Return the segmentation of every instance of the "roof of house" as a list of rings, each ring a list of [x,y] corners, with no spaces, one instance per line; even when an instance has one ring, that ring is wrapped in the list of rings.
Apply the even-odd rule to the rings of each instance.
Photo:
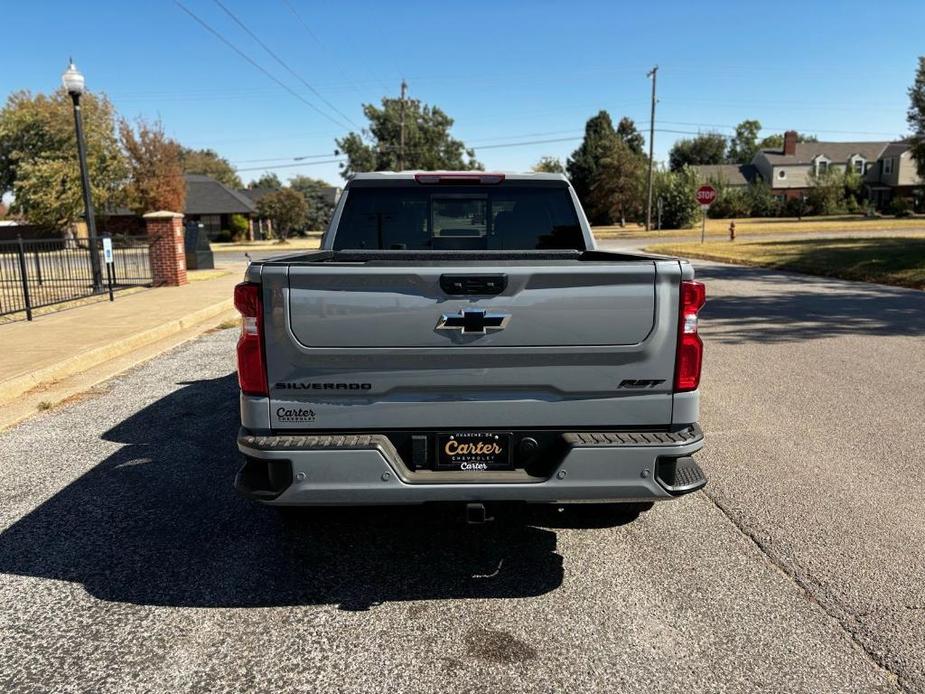
[[[206,175],[192,174],[186,174],[187,192],[186,203],[184,213],[189,214],[253,214],[256,210],[256,204],[250,198],[212,178]]]
[[[721,164],[717,165],[699,165],[691,167],[695,170],[699,183],[715,182],[732,186],[747,185],[755,180],[758,176],[757,168],[751,164]]]
[[[846,162],[854,155],[859,155],[869,161],[876,160],[890,143],[884,142],[797,142],[795,148],[795,155],[784,155],[781,149],[762,149],[761,151],[772,165],[804,165],[811,164],[819,155],[823,155],[830,161],[840,163]]]
[[[882,157],[895,157],[900,156],[911,148],[911,143],[904,141],[899,142],[894,142],[889,144],[880,155]]]
[[[239,189],[238,192],[249,199],[255,204],[268,194],[276,191],[272,188],[246,188],[244,189]]]

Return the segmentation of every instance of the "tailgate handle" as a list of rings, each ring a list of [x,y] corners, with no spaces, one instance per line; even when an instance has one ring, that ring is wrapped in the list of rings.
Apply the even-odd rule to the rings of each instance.
[[[445,274],[440,276],[440,287],[448,295],[496,295],[502,293],[507,285],[507,276],[503,274],[487,275],[449,275]]]

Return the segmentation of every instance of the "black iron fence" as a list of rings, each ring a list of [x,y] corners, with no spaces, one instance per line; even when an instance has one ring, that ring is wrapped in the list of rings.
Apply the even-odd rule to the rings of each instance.
[[[19,239],[11,241],[0,241],[0,316],[22,313],[30,321],[34,309],[107,293],[112,300],[114,292],[130,287],[151,286],[152,280],[149,240],[124,237],[112,237],[112,263],[104,262],[104,240],[99,238],[93,250],[87,239]],[[94,250],[99,256],[103,274],[102,287],[94,287],[91,254]]]

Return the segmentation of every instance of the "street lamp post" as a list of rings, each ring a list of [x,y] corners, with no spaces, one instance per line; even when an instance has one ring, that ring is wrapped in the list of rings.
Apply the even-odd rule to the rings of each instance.
[[[91,264],[93,288],[94,293],[103,292],[102,270],[100,260],[91,191],[86,158],[86,153],[80,103],[80,96],[84,92],[85,84],[84,76],[79,72],[71,60],[68,69],[62,74],[62,81],[63,85],[72,99],[73,105],[79,161],[88,236],[89,249]]]

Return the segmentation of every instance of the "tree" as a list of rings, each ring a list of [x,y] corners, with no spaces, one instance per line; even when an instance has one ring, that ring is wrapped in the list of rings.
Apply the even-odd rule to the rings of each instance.
[[[641,153],[634,151],[630,145],[621,139],[617,139],[610,144],[610,151],[605,154],[592,185],[591,195],[592,209],[605,211],[612,220],[620,219],[620,226],[625,226],[627,218],[637,221],[643,217],[645,207],[646,159]]]
[[[276,191],[283,189],[283,185],[278,176],[275,173],[269,172],[262,175],[257,180],[251,180],[247,185],[247,189],[268,189]]]
[[[242,189],[242,182],[228,160],[217,154],[214,150],[208,149],[195,150],[183,147],[182,152],[182,160],[184,172],[188,174],[200,174],[209,176],[234,189]]]
[[[726,139],[721,133],[703,133],[689,139],[683,139],[676,141],[669,153],[669,166],[672,171],[678,171],[686,166],[701,165],[712,165],[725,163]]]
[[[331,192],[332,186],[322,179],[314,179],[300,174],[290,179],[289,187],[302,195],[308,207],[304,227],[309,230],[324,230],[330,222],[334,207],[334,201]]]
[[[534,172],[557,173],[565,173],[565,169],[560,159],[556,157],[548,156],[544,156],[531,168]]]
[[[617,136],[629,147],[631,151],[637,154],[644,154],[643,150],[645,143],[644,138],[637,129],[632,119],[624,116],[619,122],[616,131]]]
[[[757,139],[761,128],[761,123],[757,120],[744,120],[735,127],[735,134],[730,138],[727,158],[731,163],[746,164],[751,162],[759,147]]]
[[[614,143],[620,141],[614,129],[610,114],[606,111],[602,110],[586,122],[584,140],[568,159],[566,166],[570,180],[592,224],[606,224],[610,222],[609,212],[605,209],[598,209],[594,206],[591,191],[604,159],[612,153]]]
[[[658,171],[655,179],[654,192],[656,200],[660,200],[662,204],[662,228],[677,229],[691,228],[700,217],[700,209],[695,197],[698,181],[696,174],[690,167],[684,167],[678,171]]]
[[[810,186],[806,199],[812,213],[818,215],[830,215],[844,212],[846,204],[846,184],[844,172],[834,168],[830,168],[822,173],[813,173],[808,176]]]
[[[925,56],[920,56],[918,60],[918,67],[913,85],[908,90],[910,105],[907,115],[907,121],[913,132],[912,143],[912,156],[916,163],[918,177],[925,179]]]
[[[784,140],[783,134],[778,133],[767,136],[758,144],[758,149],[783,150]],[[817,142],[818,138],[814,135],[810,135],[798,132],[796,140],[798,143],[805,142]]]
[[[479,170],[483,166],[475,159],[473,150],[466,148],[463,142],[452,137],[450,133],[454,120],[438,107],[424,104],[419,100],[383,97],[381,109],[371,104],[364,104],[363,109],[370,126],[360,133],[352,132],[336,141],[339,150],[347,156],[347,162],[341,165],[341,174],[346,178],[355,172],[370,171],[396,171],[400,169],[447,170]],[[404,121],[404,149],[401,144],[402,121]]]
[[[24,216],[29,222],[54,228],[62,228],[83,218],[84,206],[71,99],[62,88],[49,95],[34,95],[25,91],[13,93],[0,111],[0,194],[11,193],[13,197],[12,213]],[[104,210],[118,202],[126,175],[126,163],[117,138],[114,108],[105,95],[85,93],[81,100],[89,179],[95,210]]]
[[[272,221],[273,227],[279,237],[281,242],[285,242],[290,232],[303,224],[308,212],[308,206],[303,196],[298,192],[289,188],[284,188],[278,191],[271,192],[260,199],[257,204],[259,215]]]
[[[161,210],[183,212],[185,207],[186,189],[181,160],[181,145],[166,136],[160,122],[148,123],[142,119],[138,120],[134,129],[124,118],[119,125],[120,138],[126,157],[129,175],[129,182],[125,189],[127,205],[138,214]]]

